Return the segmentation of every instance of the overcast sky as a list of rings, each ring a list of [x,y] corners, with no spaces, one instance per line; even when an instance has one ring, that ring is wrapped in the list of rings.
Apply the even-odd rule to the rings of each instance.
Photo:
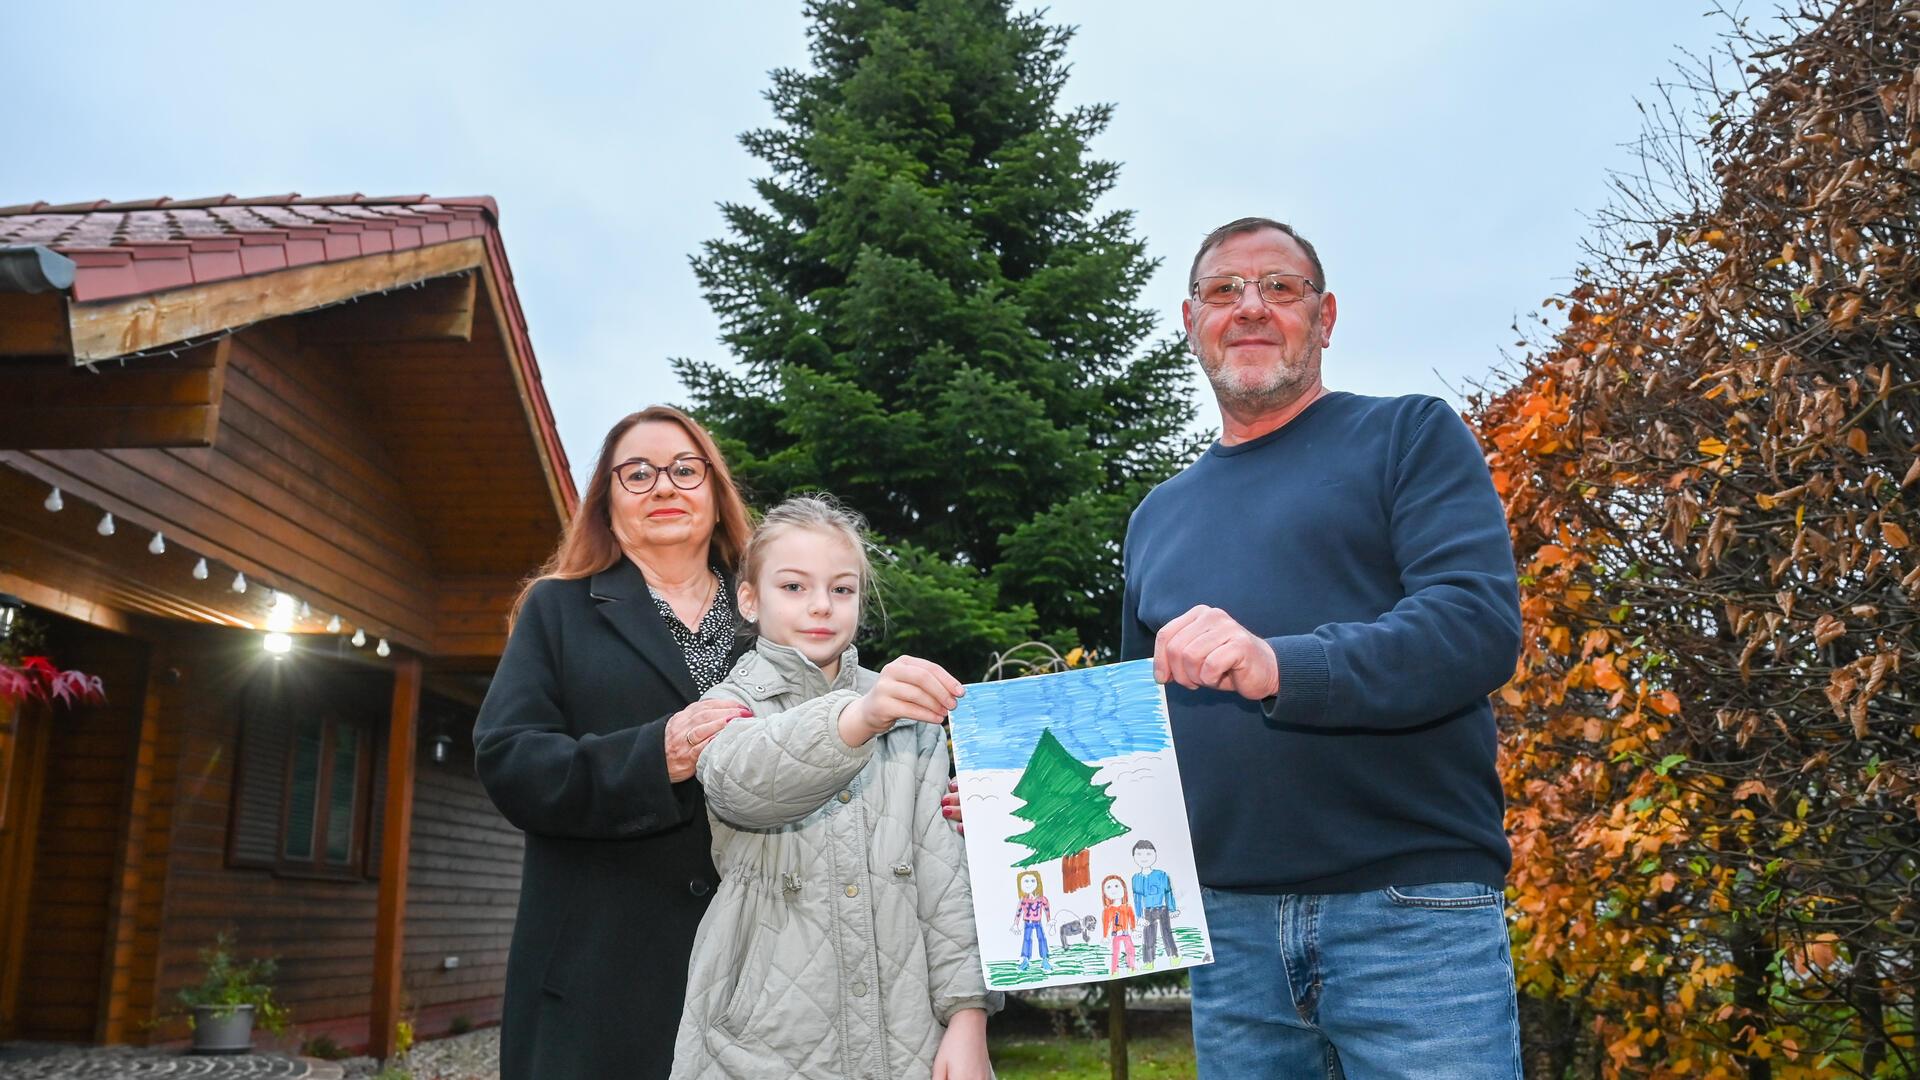
[[[0,202],[345,192],[492,194],[563,440],[578,475],[612,420],[649,402],[685,402],[668,357],[722,358],[715,319],[700,296],[686,259],[722,229],[716,202],[747,199],[763,167],[737,145],[740,132],[768,123],[768,70],[806,64],[806,27],[797,2],[420,4],[1,3],[11,99],[0,113]],[[1050,21],[1078,26],[1067,103],[1112,102],[1117,112],[1094,152],[1123,166],[1109,206],[1130,208],[1161,269],[1146,297],[1176,330],[1185,267],[1199,238],[1217,223],[1250,213],[1288,219],[1319,246],[1341,309],[1325,370],[1330,387],[1364,392],[1452,394],[1497,365],[1514,319],[1567,285],[1590,214],[1607,200],[1607,171],[1629,165],[1642,101],[1683,55],[1710,52],[1727,24],[1700,0],[1623,0],[1609,5],[1506,2],[1185,5],[1068,0],[1050,5]]]

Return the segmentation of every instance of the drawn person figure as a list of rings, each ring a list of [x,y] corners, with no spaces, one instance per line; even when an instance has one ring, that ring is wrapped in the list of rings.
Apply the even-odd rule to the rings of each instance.
[[[1145,970],[1151,970],[1156,962],[1156,926],[1171,964],[1179,964],[1181,960],[1177,944],[1172,936],[1170,918],[1179,914],[1170,878],[1165,871],[1154,867],[1158,853],[1152,842],[1142,839],[1133,846],[1132,855],[1140,871],[1132,876],[1133,908],[1140,921],[1143,937]]]
[[[1127,885],[1119,875],[1107,875],[1102,882],[1103,909],[1101,921],[1103,933],[1111,942],[1110,973],[1117,974],[1123,952],[1129,971],[1137,971],[1132,931],[1136,928],[1136,915],[1129,901]]]
[[[1193,1031],[1200,1077],[1300,1080],[1338,1075],[1431,1080],[1517,1080],[1521,1076],[1515,984],[1503,893],[1510,862],[1490,695],[1512,677],[1522,638],[1515,565],[1507,522],[1481,446],[1448,402],[1429,396],[1373,397],[1327,389],[1321,370],[1339,310],[1319,255],[1289,224],[1248,216],[1214,229],[1195,252],[1181,313],[1188,343],[1220,407],[1221,438],[1194,462],[1150,492],[1132,515],[1125,544],[1121,659],[1149,658],[1165,688],[1214,962],[1192,969]]]
[[[860,667],[853,641],[872,579],[860,517],[821,497],[791,498],[767,513],[742,555],[738,595],[741,615],[759,630],[755,646],[706,695],[741,702],[751,711],[714,736],[696,766],[706,796],[720,885],[697,933],[672,1068],[673,1080],[781,1080],[874,1075],[962,1080],[990,1080],[985,1021],[1001,995],[988,993],[982,971],[963,841],[939,816],[940,796],[947,788],[950,756],[941,723],[964,690],[935,663],[901,656],[876,673]]]
[[[1043,972],[1052,973],[1055,967],[1050,960],[1046,934],[1042,927],[1050,930],[1055,922],[1050,905],[1045,895],[1040,876],[1036,871],[1027,870],[1019,873],[1016,883],[1019,900],[1012,929],[1023,929],[1022,953],[1019,969],[1028,971],[1037,941],[1040,967]]]

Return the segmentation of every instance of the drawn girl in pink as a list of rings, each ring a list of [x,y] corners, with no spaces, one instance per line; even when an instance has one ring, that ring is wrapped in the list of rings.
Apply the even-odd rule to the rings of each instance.
[[[1040,967],[1043,972],[1052,973],[1055,967],[1050,960],[1046,934],[1041,924],[1050,930],[1054,922],[1049,902],[1045,897],[1039,874],[1034,871],[1021,871],[1016,882],[1019,900],[1013,929],[1023,929],[1022,953],[1019,970],[1028,970],[1037,941]]]
[[[1127,887],[1123,879],[1116,875],[1107,875],[1102,882],[1103,909],[1101,922],[1103,933],[1111,942],[1110,973],[1117,974],[1123,951],[1129,971],[1137,971],[1132,933],[1136,925],[1136,918],[1127,894]]]

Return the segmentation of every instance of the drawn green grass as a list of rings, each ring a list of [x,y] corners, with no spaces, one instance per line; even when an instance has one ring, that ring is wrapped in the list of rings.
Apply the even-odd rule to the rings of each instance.
[[[1042,971],[1036,958],[1025,972],[1020,970],[1018,959],[989,962],[988,969],[990,986],[995,989],[1015,989],[1039,985],[1062,976],[1104,976],[1108,974],[1111,955],[1110,943],[1102,941],[1095,943],[1079,943],[1062,949],[1054,947],[1050,956],[1056,970],[1051,973]],[[1173,935],[1180,948],[1183,961],[1180,965],[1170,965],[1164,953],[1158,955],[1154,971],[1176,970],[1189,964],[1193,958],[1202,953],[1202,935],[1198,929],[1175,926]],[[1136,951],[1136,962],[1144,974],[1144,948]]]

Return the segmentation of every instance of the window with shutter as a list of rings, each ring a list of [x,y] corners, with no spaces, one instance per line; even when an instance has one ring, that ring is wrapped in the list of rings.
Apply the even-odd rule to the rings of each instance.
[[[298,661],[264,665],[238,697],[240,740],[228,844],[230,865],[267,867],[283,875],[357,879],[376,875],[378,867],[368,825],[377,815],[373,807],[378,732],[385,720],[391,676],[302,656]]]

